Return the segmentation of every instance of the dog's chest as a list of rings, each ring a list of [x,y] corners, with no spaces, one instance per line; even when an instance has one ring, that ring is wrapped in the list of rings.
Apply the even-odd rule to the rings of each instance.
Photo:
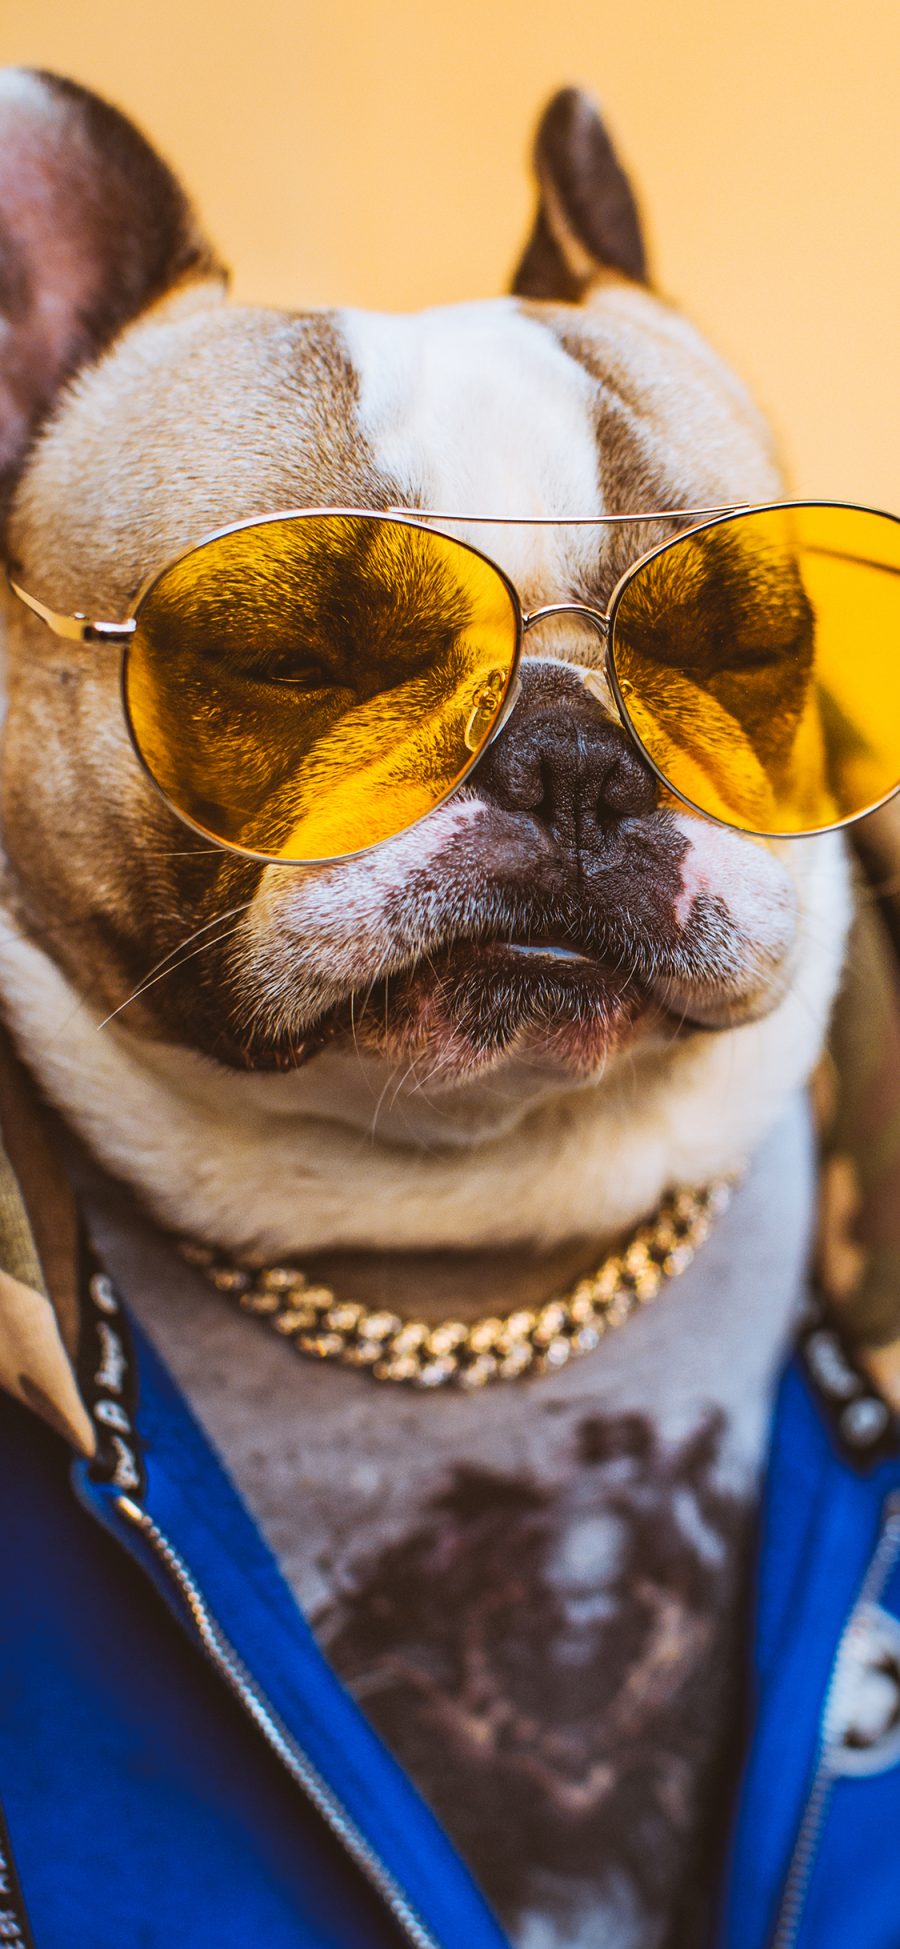
[[[740,1608],[753,1503],[774,1369],[803,1286],[812,1188],[806,1112],[797,1101],[757,1158],[750,1175],[689,1273],[592,1356],[530,1384],[510,1383],[477,1396],[416,1394],[308,1363],[181,1268],[158,1237],[122,1221],[105,1191],[95,1197],[95,1228],[112,1271],[182,1382],[275,1548],[286,1574],[332,1661],[448,1827],[505,1922],[516,1949],[646,1949],[698,1941],[721,1828],[724,1779],[733,1765]]]

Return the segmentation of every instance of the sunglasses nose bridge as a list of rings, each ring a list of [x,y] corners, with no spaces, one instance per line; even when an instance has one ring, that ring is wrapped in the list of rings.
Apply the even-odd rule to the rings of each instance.
[[[577,616],[587,619],[599,632],[608,645],[610,618],[603,612],[588,605],[572,602],[543,605],[534,611],[523,613],[521,627],[523,640],[532,627],[546,620],[559,616]],[[517,671],[503,707],[492,729],[488,743],[492,743],[511,717],[521,693],[521,678]]]
[[[562,602],[542,606],[524,615],[522,619],[522,628],[523,636],[539,623],[557,617],[579,617],[588,621],[607,642],[609,637],[610,623],[610,616],[594,606],[576,602]]]
[[[523,638],[532,627],[544,621],[558,617],[577,617],[588,621],[599,633],[606,647],[605,669],[607,681],[615,703],[626,729],[630,729],[621,706],[619,691],[611,666],[610,645],[611,617],[605,612],[591,605],[575,602],[563,602],[545,605],[522,616],[522,634]],[[509,717],[520,693],[520,681],[517,677],[496,729],[499,730]],[[592,678],[585,674],[585,686],[592,689]]]

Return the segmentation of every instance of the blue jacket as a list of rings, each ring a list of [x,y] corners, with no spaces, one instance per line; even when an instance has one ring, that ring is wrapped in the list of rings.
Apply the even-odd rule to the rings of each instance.
[[[831,1331],[815,1325],[805,1336],[782,1382],[774,1423],[763,1509],[753,1651],[751,1729],[715,1949],[900,1949],[900,1460],[895,1428],[882,1403],[863,1388]]]
[[[451,1844],[324,1661],[256,1528],[153,1349],[128,1326],[108,1281],[95,1278],[83,1334],[81,1385],[99,1439],[96,1459],[77,1458],[44,1421],[12,1399],[0,1410],[0,1532],[3,1556],[0,1770],[6,1827],[0,1829],[0,1943],[64,1949],[346,1949],[502,1949],[504,1937]],[[750,1736],[714,1949],[899,1949],[900,1935],[900,1755],[900,1653],[897,1657],[897,1723],[885,1712],[900,1633],[900,1458],[880,1427],[877,1458],[850,1462],[806,1372],[795,1359],[779,1395],[762,1528]],[[861,1385],[830,1363],[830,1397],[866,1420]],[[875,1717],[858,1690],[872,1667]]]

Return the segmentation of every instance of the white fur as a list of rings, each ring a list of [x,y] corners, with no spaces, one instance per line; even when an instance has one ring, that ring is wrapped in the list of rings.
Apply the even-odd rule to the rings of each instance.
[[[397,317],[343,310],[338,316],[343,338],[359,377],[359,426],[388,477],[406,483],[406,491],[417,505],[453,512],[470,508],[478,515],[523,517],[602,514],[595,435],[589,418],[593,383],[540,324],[523,314],[513,300],[499,299]],[[552,592],[564,551],[597,549],[597,532],[507,527],[494,521],[487,527],[459,522],[451,530],[493,556],[523,592],[538,586]]]

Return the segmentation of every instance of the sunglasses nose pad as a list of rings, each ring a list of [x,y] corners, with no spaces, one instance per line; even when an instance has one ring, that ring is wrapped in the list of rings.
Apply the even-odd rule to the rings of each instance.
[[[491,733],[497,707],[506,679],[506,674],[501,668],[491,672],[479,686],[464,732],[464,742],[471,752],[477,752]],[[504,721],[507,711],[505,707],[500,722]]]
[[[510,687],[502,708],[492,732],[491,737],[495,737],[507,722],[512,714],[522,693],[522,682],[520,674],[517,672]]]

